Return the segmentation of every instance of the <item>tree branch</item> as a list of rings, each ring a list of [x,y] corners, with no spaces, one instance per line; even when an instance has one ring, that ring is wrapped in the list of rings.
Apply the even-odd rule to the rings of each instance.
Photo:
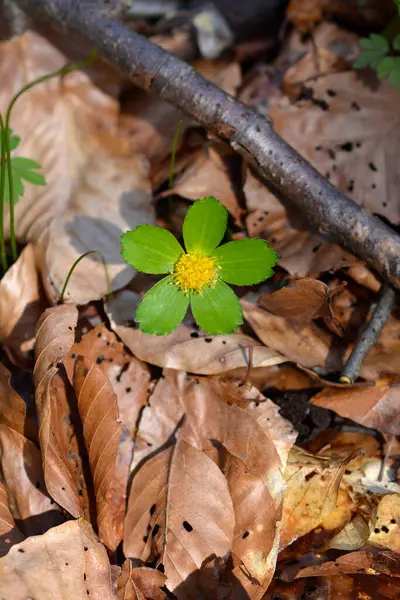
[[[61,26],[88,39],[101,50],[104,56],[143,89],[155,91],[159,96],[182,110],[224,140],[253,163],[268,187],[284,201],[298,208],[307,218],[311,226],[325,239],[341,245],[369,264],[396,288],[400,290],[400,236],[378,218],[368,213],[334,187],[276,133],[269,121],[258,115],[202,77],[187,64],[172,56],[108,15],[106,0],[17,0],[18,5],[34,19],[46,19],[56,26]],[[111,4],[116,10],[124,4],[124,0]]]

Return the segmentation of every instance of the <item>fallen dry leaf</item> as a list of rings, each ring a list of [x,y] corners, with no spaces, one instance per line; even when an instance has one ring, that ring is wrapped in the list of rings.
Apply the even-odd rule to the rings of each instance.
[[[58,365],[70,349],[74,342],[74,333],[78,317],[78,311],[74,305],[61,305],[44,311],[38,326],[35,350],[36,362],[34,372],[36,391],[35,395],[39,427],[39,439],[46,487],[51,497],[74,517],[78,517],[84,515],[84,508],[88,509],[88,504],[78,441],[74,425],[71,418],[68,383],[60,372]]]
[[[294,286],[281,288],[272,293],[263,294],[259,299],[259,304],[264,308],[276,315],[297,320],[302,320],[307,321],[321,317],[325,320],[326,324],[338,332],[341,332],[341,328],[340,323],[335,315],[331,304],[332,298],[341,288],[330,291],[327,285],[321,281],[309,278],[296,280],[293,285]]]
[[[323,367],[331,369],[340,368],[340,358],[332,353],[332,336],[313,323],[305,323],[275,315],[243,299],[241,301],[244,316],[260,339],[267,347],[280,353],[288,359],[305,367]]]
[[[400,577],[400,554],[393,552],[377,552],[362,551],[358,552],[353,552],[339,557],[333,562],[326,562],[319,565],[304,568],[298,573],[297,578],[305,577],[326,576],[341,574],[364,573],[370,575],[374,575],[383,574]]]
[[[318,237],[310,232],[307,224],[300,217],[298,213],[289,211],[248,169],[243,191],[246,197],[249,213],[246,219],[246,226],[251,237],[261,237],[267,240],[280,256],[279,264],[291,274],[298,277],[317,276],[321,272],[357,264],[357,259],[339,247],[324,242]]]
[[[12,545],[17,544],[25,538],[17,527],[9,508],[7,492],[3,484],[0,481],[0,557],[5,556],[8,552]]]
[[[354,70],[329,75],[307,83],[307,87],[312,95],[312,100],[302,101],[297,105],[276,107],[270,110],[276,131],[338,188],[368,210],[383,216],[395,224],[400,223],[400,211],[397,196],[399,176],[395,157],[398,149],[399,107],[400,92],[386,81],[376,82],[363,79]]]
[[[331,410],[343,417],[348,418],[364,426],[395,435],[399,435],[400,431],[398,400],[400,390],[399,381],[395,378],[386,377],[376,381],[375,386],[355,388],[325,388],[309,401],[313,404]]]
[[[10,385],[11,374],[1,362],[0,364],[0,395],[1,399],[0,420],[0,424],[8,427],[18,432],[19,434],[27,436],[32,441],[37,442],[37,429],[32,419],[27,417],[27,405],[15,390]]]
[[[134,293],[127,290],[120,293],[115,300],[107,303],[107,312],[114,330],[125,344],[139,359],[161,367],[187,371],[198,374],[212,374],[221,373],[242,367],[248,368],[249,360],[249,353],[248,348],[252,347],[252,366],[254,370],[258,368],[282,363],[287,360],[280,354],[260,344],[252,338],[242,334],[222,335],[211,337],[183,324],[178,327],[173,333],[163,336],[148,335],[126,324],[132,322],[139,297]]]
[[[235,191],[232,179],[232,171],[234,174],[237,160],[235,154],[222,144],[202,148],[187,170],[175,177],[172,190],[167,192],[177,194],[187,199],[194,200],[208,196],[216,196],[234,218],[237,225],[240,225],[243,211],[240,207],[238,197]]]
[[[277,553],[278,525],[284,488],[281,470],[290,447],[294,440],[293,430],[277,413],[276,407],[256,390],[217,378],[187,378],[184,373],[175,373],[170,371],[156,386],[150,400],[150,406],[144,409],[140,423],[138,435],[139,448],[135,453],[133,466],[143,463],[144,459],[167,442],[185,415],[185,419],[180,435],[192,446],[203,451],[219,465],[220,458],[209,441],[214,440],[223,445],[228,455],[221,467],[226,474],[235,512],[235,530],[233,549],[238,563],[233,572],[233,581],[244,586],[251,598],[259,598],[264,593],[273,573]],[[141,540],[146,534],[146,522],[140,522],[142,533],[136,531],[132,538]],[[262,402],[266,403],[259,409],[255,408]],[[278,453],[276,441],[279,437],[279,447]],[[141,489],[138,481],[136,490]],[[260,506],[264,506],[265,510],[260,511]]]
[[[157,570],[145,567],[132,568],[132,564],[130,560],[126,559],[122,567],[122,572],[116,583],[116,589],[119,600],[163,600],[167,596],[160,588],[164,585],[166,576]]]
[[[0,281],[0,340],[6,345],[20,352],[26,352],[33,348],[35,336],[36,324],[45,306],[45,302],[40,292],[38,275],[35,256],[35,250],[33,244],[28,244],[21,253],[18,259],[8,270]]]
[[[133,479],[125,522],[124,551],[126,556],[147,560],[151,556],[158,556],[167,577],[166,586],[181,598],[190,598],[190,587],[195,585],[193,575],[211,554],[227,559],[232,545],[234,522],[233,507],[226,480],[217,465],[200,450],[190,445],[178,434],[177,442],[146,461]]]
[[[386,374],[398,375],[400,371],[400,322],[399,315],[394,313],[388,320],[386,324],[372,349],[365,359],[360,372],[361,376],[368,379],[377,379]]]
[[[16,103],[10,125],[23,140],[15,153],[38,161],[47,181],[45,187],[26,185],[24,197],[15,207],[15,226],[19,242],[35,241],[40,249],[40,259],[46,291],[53,300],[57,299],[69,269],[79,256],[89,250],[101,251],[107,263],[112,289],[122,288],[132,277],[135,271],[125,264],[120,254],[119,239],[122,232],[144,222],[153,222],[153,214],[150,204],[150,186],[147,167],[140,155],[132,154],[122,137],[116,138],[118,104],[114,99],[97,89],[83,72],[73,72],[62,79],[54,78],[32,89]],[[66,63],[65,57],[43,37],[30,31],[0,45],[0,71],[3,83],[0,95],[0,105],[2,112],[12,95],[24,85],[39,76],[59,68]],[[102,297],[108,291],[103,264],[96,256],[92,255],[86,258],[86,268],[79,267],[72,275],[68,289],[69,296],[78,304]]]
[[[90,359],[83,357],[78,357],[75,366],[73,382],[77,398],[79,414],[82,422],[83,432],[93,483],[97,512],[96,518],[99,531],[99,537],[109,549],[115,550],[122,538],[123,508],[125,504],[124,490],[120,490],[118,484],[115,480],[115,465],[121,428],[118,410],[117,399],[110,382],[99,367]]]
[[[51,529],[43,535],[31,537],[19,544],[13,546],[8,554],[0,560],[0,597],[5,598],[13,598],[13,600],[25,600],[29,597],[41,600],[52,600],[56,598],[62,600],[85,600],[89,597],[95,600],[112,600],[111,571],[106,550],[95,535],[90,525],[82,519],[66,523]]]

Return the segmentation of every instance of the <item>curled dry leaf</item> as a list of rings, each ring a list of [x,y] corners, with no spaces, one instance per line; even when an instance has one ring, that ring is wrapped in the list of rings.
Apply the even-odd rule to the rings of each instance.
[[[187,371],[193,373],[206,375],[211,374],[221,373],[242,367],[248,368],[249,356],[248,348],[252,347],[252,365],[254,370],[260,367],[276,365],[285,362],[286,358],[274,350],[267,348],[248,336],[241,334],[222,335],[210,337],[182,324],[172,333],[162,337],[144,334],[140,330],[126,325],[134,319],[134,312],[138,302],[138,296],[131,291],[123,291],[115,300],[108,303],[107,312],[113,328],[124,343],[139,359],[161,367]]]
[[[399,412],[398,402],[399,402],[400,387],[398,378],[387,377],[376,381],[375,386],[358,388],[345,388],[339,389],[325,388],[309,401],[313,404],[331,410],[343,417],[348,418],[364,426],[395,435],[399,435],[400,431]]]
[[[329,75],[307,83],[307,88],[313,99],[301,102],[296,106],[273,107],[271,113],[276,131],[316,168],[341,190],[368,210],[383,216],[395,224],[400,223],[400,211],[398,199],[399,176],[396,158],[399,147],[399,108],[400,91],[386,81],[378,82],[361,78],[355,71],[349,71]],[[382,130],[387,133],[382,137]]]
[[[196,585],[193,575],[212,554],[227,558],[232,545],[234,525],[234,513],[226,479],[216,464],[200,450],[190,445],[179,434],[176,443],[145,462],[133,479],[125,523],[124,550],[125,555],[146,560],[153,556],[158,556],[167,577],[167,587],[181,598],[189,598]]]
[[[361,551],[359,552],[354,552],[338,557],[335,561],[323,563],[319,565],[304,568],[298,573],[297,578],[306,577],[313,577],[328,576],[343,574],[364,573],[370,575],[376,575],[383,574],[400,577],[400,554],[393,552],[381,552]]]
[[[115,465],[121,428],[118,410],[117,399],[110,382],[99,367],[89,359],[84,357],[78,357],[75,366],[73,382],[77,398],[79,414],[82,422],[83,430],[83,436],[86,446],[96,500],[97,520],[99,535],[109,549],[115,550],[121,540],[122,529],[121,502],[121,490],[114,490],[115,480]]]
[[[164,585],[166,576],[157,570],[145,567],[132,568],[132,564],[130,559],[126,559],[122,567],[122,572],[116,583],[116,589],[118,600],[163,600],[167,596],[160,588]]]
[[[148,367],[126,352],[122,343],[118,341],[114,333],[101,324],[85,334],[80,342],[73,345],[63,361],[70,381],[73,382],[76,357],[83,356],[92,365],[96,365],[109,380],[117,398],[119,417],[121,424],[121,431],[118,446],[118,450],[112,485],[113,526],[115,539],[122,538],[122,531],[130,467],[132,459],[134,440],[134,435],[141,409],[147,401],[150,376]]]
[[[112,600],[111,571],[106,549],[99,541],[88,523],[81,519],[72,521],[51,529],[43,535],[31,537],[23,542],[12,547],[9,553],[0,560],[0,597],[24,600],[28,598],[36,598],[42,600],[72,600],[85,600],[89,597],[95,600]]]
[[[52,299],[57,299],[69,269],[79,256],[89,250],[100,250],[106,261],[113,290],[122,286],[132,278],[134,271],[125,264],[119,252],[119,239],[122,232],[144,222],[153,222],[147,167],[140,156],[133,155],[121,137],[116,138],[118,103],[96,88],[83,72],[72,72],[62,79],[55,78],[39,85],[20,98],[15,106],[11,125],[22,140],[16,152],[40,162],[47,186],[26,185],[24,198],[15,206],[15,224],[17,236],[21,242],[32,241],[38,245],[46,290]],[[14,93],[33,79],[63,66],[67,61],[57,49],[36,33],[28,32],[0,45],[0,71],[3,84],[0,96],[0,107],[3,111]],[[108,290],[102,261],[92,255],[86,259],[86,268],[77,269],[71,277],[68,292],[75,302],[83,303],[102,297]]]
[[[35,256],[35,250],[33,244],[28,244],[23,250],[17,261],[11,266],[0,281],[0,341],[10,347],[20,352],[26,352],[33,348],[35,336],[36,324],[45,306],[44,300],[40,291]]]
[[[282,288],[270,294],[263,294],[259,299],[259,304],[264,308],[276,315],[297,320],[304,320],[306,321],[322,317],[328,326],[333,327],[336,331],[341,332],[341,328],[340,323],[334,313],[331,303],[332,297],[340,291],[343,286],[330,292],[328,286],[321,281],[309,278],[306,278],[295,281],[292,287]]]
[[[17,544],[24,539],[24,536],[15,524],[14,520],[9,507],[7,492],[3,484],[0,481],[0,557],[5,556],[8,552],[12,545]]]
[[[244,316],[260,339],[267,347],[280,353],[288,359],[305,367],[323,367],[331,369],[340,368],[339,356],[335,356],[332,352],[332,336],[313,323],[304,323],[292,318],[286,318],[275,315],[245,300],[241,300]]]
[[[74,343],[74,333],[79,313],[74,305],[61,305],[46,310],[38,324],[35,352],[36,360],[34,371],[36,391],[35,397],[39,427],[39,438],[46,488],[53,499],[73,516],[78,517],[84,513],[84,507],[88,515],[88,503],[84,481],[80,449],[74,425],[71,418],[70,395],[68,384],[57,366]]]

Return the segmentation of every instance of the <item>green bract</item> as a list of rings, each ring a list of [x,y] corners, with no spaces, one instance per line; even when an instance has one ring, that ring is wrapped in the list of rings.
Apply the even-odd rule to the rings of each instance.
[[[173,235],[167,230],[152,225],[140,225],[135,230],[124,233],[121,238],[123,258],[137,270],[149,274],[169,274],[145,294],[136,312],[136,319],[142,332],[149,334],[165,335],[174,330],[182,321],[190,303],[194,318],[203,330],[212,335],[232,333],[242,322],[242,313],[239,300],[227,284],[248,285],[259,283],[272,276],[278,256],[265,240],[252,238],[231,242],[218,246],[224,236],[227,225],[227,211],[213,196],[195,202],[188,211],[183,226],[183,236],[186,253]]]

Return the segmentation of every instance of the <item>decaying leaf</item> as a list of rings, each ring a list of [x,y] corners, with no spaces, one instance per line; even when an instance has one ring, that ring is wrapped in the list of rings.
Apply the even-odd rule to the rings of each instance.
[[[41,84],[22,96],[15,105],[11,125],[22,140],[16,152],[39,161],[48,184],[42,188],[27,184],[24,199],[15,207],[15,224],[17,236],[21,242],[32,241],[37,243],[47,292],[53,300],[57,299],[69,269],[79,256],[89,250],[99,250],[105,257],[113,290],[122,286],[132,278],[134,271],[125,264],[119,253],[119,238],[122,232],[144,222],[153,222],[153,214],[150,205],[150,187],[146,165],[141,157],[131,152],[122,138],[117,136],[117,102],[96,88],[83,72],[72,72],[63,79],[55,78]],[[0,96],[0,106],[2,113],[13,94],[24,85],[39,76],[62,67],[67,61],[58,50],[37,33],[28,32],[0,45],[0,71],[3,84]],[[102,297],[108,290],[103,264],[97,256],[92,255],[86,258],[86,269],[78,268],[72,275],[68,289],[70,297],[79,304]]]
[[[27,598],[36,598],[42,600],[52,600],[56,598],[62,600],[85,600],[89,597],[95,600],[112,600],[111,571],[106,550],[94,533],[90,525],[82,519],[66,523],[51,529],[43,535],[31,537],[17,545],[13,546],[7,555],[0,559],[0,597],[5,598],[13,598],[13,600],[27,600]]]
[[[226,480],[217,465],[201,451],[186,442],[182,437],[178,436],[177,443],[157,454],[143,465],[133,480],[125,523],[124,551],[125,555],[146,560],[151,556],[156,555],[164,566],[168,588],[177,593],[179,598],[191,597],[190,588],[197,589],[193,575],[212,554],[227,558],[232,545],[234,522],[233,507]]]
[[[292,318],[286,318],[275,315],[264,309],[243,299],[241,303],[245,317],[257,335],[267,347],[280,353],[290,360],[306,367],[323,367],[333,369],[340,366],[340,358],[331,352],[332,336],[328,333],[313,323],[301,322]]]
[[[252,347],[252,369],[280,364],[287,361],[280,353],[264,346],[248,336],[241,334],[221,335],[211,337],[183,324],[170,334],[163,337],[144,334],[139,330],[127,325],[132,322],[138,301],[137,295],[129,291],[123,291],[115,300],[108,303],[108,312],[113,328],[124,343],[139,359],[164,368],[170,368],[198,374],[212,374],[221,373],[242,367],[248,369],[249,359],[249,352],[248,348]]]
[[[400,553],[400,494],[389,494],[381,499],[377,508],[377,512],[373,530],[369,539],[369,542],[379,547],[387,548]]]
[[[130,560],[126,559],[122,567],[122,572],[116,582],[117,590],[116,589],[119,600],[163,600],[166,596],[164,592],[160,589],[165,583],[165,575],[157,570],[145,567],[132,568],[132,564]]]
[[[7,345],[18,351],[26,352],[33,348],[37,321],[45,307],[45,303],[39,288],[39,283],[35,255],[35,250],[33,244],[28,244],[23,250],[17,261],[12,265],[2,278],[0,282],[0,340]]]
[[[364,426],[395,435],[399,435],[400,427],[398,416],[398,399],[400,391],[400,386],[397,378],[387,377],[376,381],[375,386],[358,388],[344,388],[340,389],[326,388],[311,399],[311,403],[331,410]]]
[[[82,424],[85,443],[92,475],[94,491],[96,499],[97,521],[100,538],[111,551],[116,549],[122,537],[122,528],[124,500],[124,490],[120,489],[118,483],[115,479],[115,463],[117,455],[121,426],[119,419],[117,400],[110,382],[99,367],[89,359],[79,356],[75,364],[73,383],[77,398],[78,409]]]
[[[287,488],[284,503],[282,520],[283,526],[280,541],[280,549],[284,548],[300,537],[320,526],[334,530],[343,528],[351,516],[353,505],[349,495],[345,492],[338,496],[340,483],[349,460],[335,463],[327,459],[311,456],[297,448],[289,457],[289,461],[285,473]]]

